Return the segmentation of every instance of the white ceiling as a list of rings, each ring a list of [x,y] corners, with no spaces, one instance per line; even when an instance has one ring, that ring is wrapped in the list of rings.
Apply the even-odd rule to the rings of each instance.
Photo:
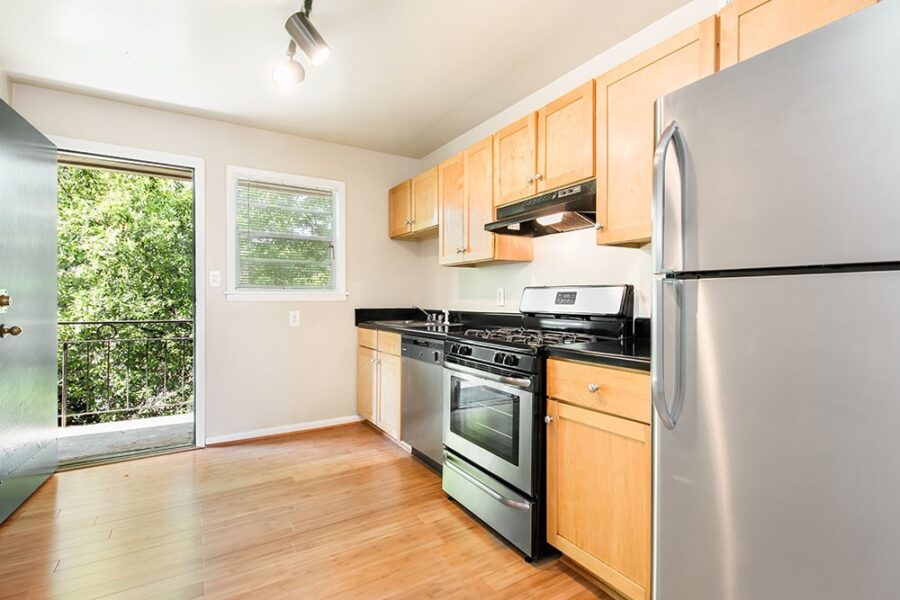
[[[19,80],[180,111],[325,140],[414,157],[424,155],[687,2],[683,0],[389,0],[315,0],[311,19],[333,50],[330,60],[315,68],[298,52],[307,72],[306,82],[288,90],[277,88],[270,77],[273,66],[284,59],[288,38],[283,26],[287,17],[301,7],[301,1],[281,0],[0,0],[0,68]]]

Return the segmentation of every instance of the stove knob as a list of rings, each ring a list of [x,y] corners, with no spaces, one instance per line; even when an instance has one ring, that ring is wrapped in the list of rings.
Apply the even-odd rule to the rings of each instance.
[[[460,348],[459,344],[454,343],[450,345],[450,352],[451,354],[455,354],[459,353]]]
[[[493,362],[499,364],[503,364],[505,354],[501,352],[498,352],[494,354]]]
[[[459,354],[462,356],[471,356],[472,354],[472,348],[467,346],[461,346],[459,350]]]
[[[516,356],[512,355],[506,355],[504,358],[504,364],[508,366],[515,366],[518,364],[519,360],[520,359]]]

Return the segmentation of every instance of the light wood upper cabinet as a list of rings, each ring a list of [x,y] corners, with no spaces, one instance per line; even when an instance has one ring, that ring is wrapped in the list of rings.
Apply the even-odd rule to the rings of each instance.
[[[404,237],[412,232],[412,225],[411,182],[407,180],[390,189],[389,194],[389,234],[391,238]]]
[[[373,423],[375,419],[375,406],[377,394],[376,383],[376,358],[377,354],[375,350],[362,346],[357,346],[357,411],[360,416]]]
[[[452,264],[462,260],[462,252],[466,243],[466,232],[464,184],[464,166],[463,155],[460,153],[438,165],[439,207],[440,222],[439,235],[439,259],[441,264]]]
[[[493,147],[492,138],[488,138],[463,151],[465,177],[464,189],[467,214],[465,257],[467,261],[483,261],[492,259],[494,255],[494,234],[484,230],[484,225],[492,221],[494,213],[493,192]]]
[[[736,0],[720,11],[720,68],[728,67],[816,29],[861,9],[876,4],[875,0]]]
[[[438,168],[434,167],[411,179],[412,230],[415,233],[436,228],[438,224]]]
[[[655,106],[656,99],[716,71],[717,17],[711,17],[613,69],[597,79],[597,218],[598,224],[597,243],[605,244],[640,245],[651,240],[651,205],[652,165],[656,139]]]
[[[395,355],[378,352],[378,396],[376,425],[388,434],[396,439],[400,439],[401,425],[401,357]]]
[[[541,192],[594,176],[595,172],[595,81],[589,81],[541,109],[537,114],[538,152],[537,192]]]
[[[484,230],[484,225],[494,220],[494,140],[490,137],[438,165],[438,176],[440,224],[439,242],[440,264],[448,266],[464,266],[497,261],[530,261],[532,257],[532,242],[530,238],[492,234]]]
[[[409,180],[397,185],[389,191],[389,233],[391,238],[406,238],[419,239],[436,235],[438,226],[438,168],[434,167]]]
[[[652,479],[651,426],[552,400],[546,408],[551,419],[547,427],[547,528],[548,542],[628,598],[646,600],[650,598],[651,556],[651,491]]]
[[[535,177],[538,168],[537,161],[537,113],[532,113],[494,134],[494,205],[499,206],[533,195],[537,192],[537,184]]]

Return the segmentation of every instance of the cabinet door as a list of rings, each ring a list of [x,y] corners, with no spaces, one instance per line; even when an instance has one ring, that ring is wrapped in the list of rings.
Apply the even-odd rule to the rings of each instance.
[[[400,439],[401,426],[400,422],[401,414],[401,357],[378,352],[378,381],[377,426],[396,439]]]
[[[494,216],[493,191],[493,138],[489,137],[463,152],[465,174],[464,181],[466,212],[466,234],[465,255],[466,263],[494,259],[494,234],[484,230],[484,225],[492,221]]]
[[[597,78],[597,195],[598,243],[638,245],[651,240],[651,205],[652,165],[656,136],[655,102],[657,98],[695,81],[714,72],[716,67],[716,17],[711,17]]]
[[[407,180],[391,189],[389,192],[389,236],[392,238],[401,237],[412,232],[411,195],[411,182]]]
[[[593,80],[586,83],[544,107],[538,113],[537,119],[538,131],[538,156],[537,191],[544,191],[594,176],[595,170],[595,84]]]
[[[651,429],[648,425],[553,401],[548,401],[549,424],[547,442],[548,541],[563,553],[631,599],[650,599],[651,565]]]
[[[411,179],[412,231],[416,233],[435,228],[438,222],[438,168],[434,167]]]
[[[875,4],[875,0],[757,0],[737,0],[720,11],[720,68],[728,67],[816,29],[865,7]]]
[[[358,345],[357,352],[357,413],[370,422],[375,422],[376,382],[376,352],[369,348]]]
[[[537,171],[537,113],[532,113],[518,121],[502,129],[494,135],[494,202],[497,207],[535,194],[537,190],[535,178]]]
[[[439,209],[440,218],[439,235],[439,256],[441,264],[452,264],[461,262],[465,259],[462,251],[465,246],[465,208],[464,179],[465,173],[463,155],[459,154],[441,163],[438,167]]]

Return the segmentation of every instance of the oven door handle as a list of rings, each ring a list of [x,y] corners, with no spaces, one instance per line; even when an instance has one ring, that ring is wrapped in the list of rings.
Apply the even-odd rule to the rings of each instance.
[[[448,467],[456,473],[497,501],[507,507],[525,511],[530,510],[531,507],[529,503],[524,502],[508,498],[500,494],[453,463],[452,460],[445,456],[444,467]]]
[[[449,370],[474,376],[478,378],[525,389],[530,388],[532,383],[530,379],[505,376],[496,374],[478,369],[457,364],[445,362],[444,367]]]

